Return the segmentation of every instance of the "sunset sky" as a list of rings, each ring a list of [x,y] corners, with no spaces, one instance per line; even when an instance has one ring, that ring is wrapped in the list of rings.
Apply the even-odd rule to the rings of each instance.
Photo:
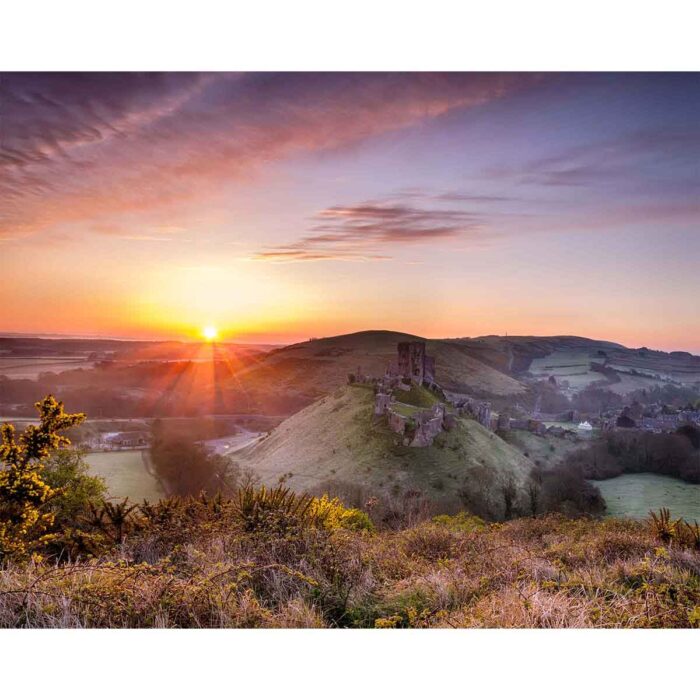
[[[204,325],[218,327],[221,338],[243,342],[285,342],[380,327],[436,337],[500,334],[573,334],[618,341],[628,345],[700,352],[700,78],[698,74],[223,74],[95,74],[2,74],[0,83],[0,331],[140,338],[193,338]]]

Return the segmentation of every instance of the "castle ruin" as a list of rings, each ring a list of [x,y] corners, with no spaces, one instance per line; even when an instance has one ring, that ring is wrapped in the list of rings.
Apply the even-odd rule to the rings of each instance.
[[[406,380],[411,381],[419,385],[434,383],[435,365],[434,358],[426,355],[426,347],[424,342],[420,341],[413,341],[411,342],[400,342],[397,347],[398,353],[398,364],[397,368],[399,376]]]
[[[444,404],[439,402],[430,408],[422,409],[397,401],[393,394],[394,389],[409,391],[412,385],[435,385],[435,365],[434,358],[426,355],[424,342],[400,342],[397,347],[398,358],[388,366],[384,376],[376,382],[376,388],[374,412],[375,416],[386,416],[388,425],[392,431],[402,436],[404,445],[415,447],[423,447],[430,446],[437,435],[444,430],[454,427],[454,417],[446,414]]]

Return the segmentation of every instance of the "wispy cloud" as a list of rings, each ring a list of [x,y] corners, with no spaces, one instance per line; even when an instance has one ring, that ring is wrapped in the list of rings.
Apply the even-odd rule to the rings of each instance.
[[[604,140],[574,147],[548,157],[532,160],[520,166],[503,166],[487,170],[486,175],[498,179],[508,179],[521,184],[560,187],[589,187],[606,188],[612,184],[621,184],[640,181],[640,168],[651,167],[654,172],[663,172],[658,163],[673,164],[675,173],[682,165],[694,166],[700,157],[700,127],[693,129],[675,130],[671,128],[641,130]]]
[[[334,206],[319,212],[314,218],[309,234],[288,245],[262,250],[256,255],[256,259],[276,261],[312,261],[337,259],[348,260],[386,259],[393,256],[377,252],[393,244],[410,245],[479,234],[483,227],[483,218],[478,213],[456,209],[425,208],[407,205],[394,201],[379,202],[373,201],[350,206]]]
[[[187,230],[183,227],[168,225],[147,226],[129,227],[124,225],[107,222],[97,222],[91,226],[91,231],[96,234],[127,240],[154,241],[172,241],[176,235],[181,234]],[[180,235],[180,240],[183,240]]]
[[[413,199],[432,200],[440,202],[468,202],[480,204],[499,203],[517,201],[517,198],[509,196],[489,194],[481,194],[476,191],[458,190],[454,190],[439,192],[426,188],[416,187],[404,188],[396,192],[394,196],[399,199]]]
[[[270,162],[298,152],[334,148],[441,115],[450,110],[483,104],[537,81],[535,76],[508,74],[176,74],[46,74],[4,74],[0,83],[2,141],[0,155],[0,238],[29,235],[58,223],[92,220],[116,214],[176,206],[215,193],[228,178],[247,178]]]
[[[435,195],[435,199],[439,201],[452,202],[490,203],[499,203],[516,201],[516,198],[507,196],[487,195],[480,195],[467,192],[451,191]]]

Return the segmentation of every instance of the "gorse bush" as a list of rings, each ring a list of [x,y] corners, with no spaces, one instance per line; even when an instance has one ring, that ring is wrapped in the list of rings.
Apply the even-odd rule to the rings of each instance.
[[[440,515],[432,517],[431,521],[448,529],[460,532],[474,532],[482,530],[486,528],[486,524],[484,520],[478,517],[463,511],[454,515]]]
[[[650,518],[652,527],[657,537],[663,542],[667,544],[676,538],[681,519],[673,520],[670,513],[669,509],[663,508],[657,513],[650,511]]]
[[[372,532],[375,528],[368,514],[357,508],[346,508],[339,498],[330,498],[326,493],[319,498],[314,498],[310,509],[317,521],[324,527],[331,530],[343,528],[351,530]]]
[[[680,544],[691,548],[700,550],[700,524],[696,521],[692,524],[680,518],[674,520],[671,516],[670,509],[663,508],[657,513],[650,511],[649,516],[649,522],[654,533],[665,545],[675,540]]]
[[[54,521],[54,514],[48,508],[49,501],[60,493],[51,487],[43,478],[44,461],[52,451],[70,443],[60,432],[80,423],[85,419],[85,414],[66,414],[62,403],[50,395],[35,405],[39,413],[39,426],[29,425],[18,438],[13,425],[3,424],[1,428],[0,461],[4,467],[0,472],[0,561],[10,556],[21,557],[46,544],[51,538],[50,529]]]
[[[313,508],[313,497],[304,494],[298,495],[290,489],[281,485],[269,489],[263,486],[257,488],[252,486],[241,489],[234,500],[234,514],[242,523],[245,531],[257,531],[270,530],[283,531],[305,525],[315,526],[320,522],[320,518]]]
[[[700,550],[700,524],[696,521],[691,524],[684,520],[679,523],[678,530],[678,538],[681,543],[696,550]]]
[[[233,513],[243,524],[244,529],[248,531],[259,531],[270,530],[283,531],[295,528],[312,527],[332,530],[342,528],[346,529],[371,531],[375,528],[368,515],[359,509],[345,507],[338,498],[331,498],[325,494],[320,497],[315,497],[305,494],[299,495],[280,484],[273,488],[248,486],[239,490],[237,496],[233,501]]]

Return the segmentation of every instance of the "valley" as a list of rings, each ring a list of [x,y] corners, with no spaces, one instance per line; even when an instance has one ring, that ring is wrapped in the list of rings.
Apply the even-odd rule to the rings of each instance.
[[[45,391],[65,396],[69,407],[86,411],[90,418],[70,437],[84,450],[93,473],[105,477],[112,499],[155,500],[165,492],[147,463],[153,421],[161,421],[171,433],[199,442],[267,485],[282,482],[298,491],[352,493],[355,501],[377,496],[398,500],[417,493],[436,511],[453,512],[466,507],[495,520],[505,517],[504,491],[508,493],[508,511],[527,512],[532,470],[557,470],[584,443],[578,424],[589,420],[598,439],[603,418],[611,397],[623,403],[650,391],[669,396],[698,395],[700,358],[687,354],[632,350],[615,343],[565,336],[545,337],[515,336],[430,340],[391,331],[368,331],[277,347],[159,343],[96,340],[0,338],[0,412],[21,428],[31,417],[31,403]],[[421,448],[408,446],[391,428],[391,422],[377,413],[375,383],[396,361],[396,350],[400,343],[423,344],[441,393],[447,397],[444,427]],[[612,480],[594,483],[611,499],[608,513],[638,517],[640,505]],[[409,391],[393,391],[397,420],[410,422],[436,400],[426,403],[415,387]],[[587,395],[604,397],[598,408],[578,400]],[[2,366],[14,368],[2,377]],[[91,399],[90,388],[100,388]]]

